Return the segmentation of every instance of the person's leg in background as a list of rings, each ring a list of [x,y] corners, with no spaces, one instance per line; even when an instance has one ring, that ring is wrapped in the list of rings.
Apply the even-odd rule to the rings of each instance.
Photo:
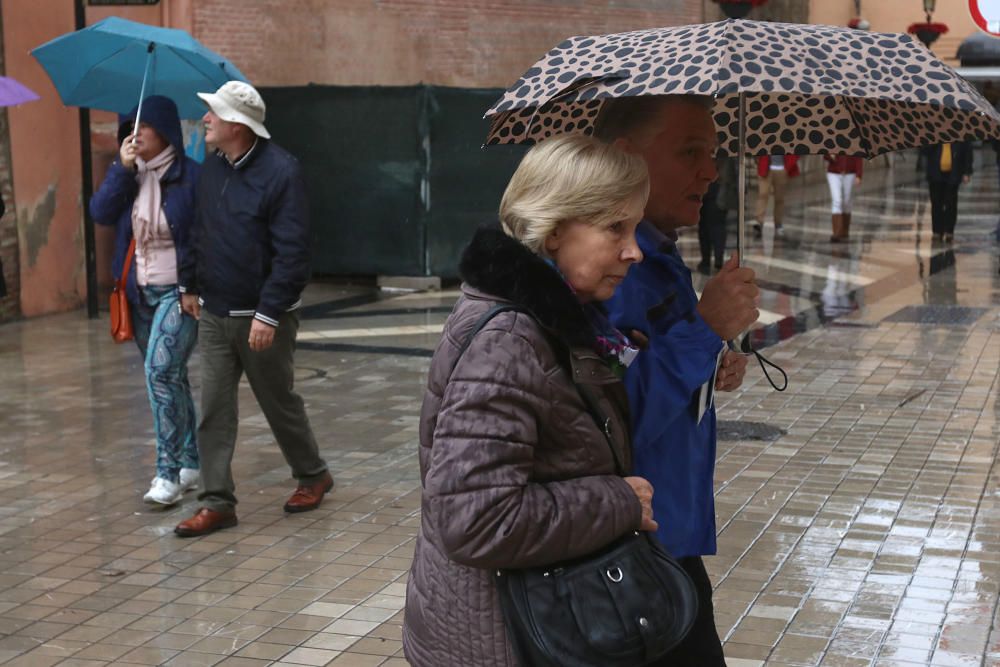
[[[710,272],[710,264],[714,241],[717,236],[717,229],[721,212],[717,202],[719,189],[718,182],[714,182],[709,187],[704,197],[698,225],[699,246],[701,253],[701,261],[698,266],[698,270],[706,275]]]
[[[933,181],[928,181],[931,214],[932,230],[932,235],[935,240],[941,240],[944,227],[944,217],[945,195],[946,184],[941,182]]]
[[[845,240],[849,237],[852,211],[853,186],[855,181],[855,175],[851,173],[842,174],[842,203],[842,236]]]
[[[197,434],[197,442],[200,459],[202,484],[198,499],[201,506],[193,516],[177,524],[174,531],[180,537],[194,537],[237,525],[235,486],[231,467],[238,429],[238,387],[243,371],[234,338],[239,332],[237,322],[248,318],[217,317],[202,308],[198,327],[202,373],[202,415]]]
[[[198,499],[205,508],[228,515],[234,513],[236,503],[235,488],[231,467],[238,430],[238,386],[243,370],[233,335],[234,322],[248,318],[217,317],[203,309],[199,323],[199,340],[201,352],[202,384],[202,413],[197,435],[202,477],[202,489]]]
[[[148,351],[150,336],[156,311],[155,303],[151,305],[146,302],[142,287],[137,286],[138,303],[129,302],[129,313],[132,324],[134,341],[143,361],[144,369]],[[154,474],[150,482],[150,487],[143,497],[143,502],[153,502],[151,495],[158,492],[158,475]],[[148,375],[145,379],[148,389]]]
[[[958,196],[960,185],[948,183],[944,191],[944,215],[942,228],[943,234],[943,239],[947,242],[952,242],[957,219],[957,212]]]
[[[783,219],[788,178],[786,170],[773,170],[768,178],[772,181],[771,187],[774,195],[774,217],[775,231],[776,235],[783,234]]]
[[[840,242],[843,236],[843,195],[841,174],[827,172],[826,176],[831,197],[831,226],[832,232],[829,240],[832,243]]]
[[[757,236],[762,235],[762,228],[769,198],[770,196],[772,179],[769,177],[762,177],[758,176],[758,195],[755,213],[754,231]]]
[[[718,210],[715,224],[711,234],[711,244],[714,251],[714,266],[716,270],[721,269],[724,264],[727,238],[727,223],[728,209],[719,207]]]
[[[181,312],[177,286],[146,286],[143,291],[145,301],[156,306],[148,341],[148,349],[144,363],[149,398],[152,409],[157,446],[157,477],[161,480],[158,493],[151,490],[151,501],[163,504],[172,504],[197,481],[197,471],[200,466],[197,449],[195,412],[188,377],[187,364],[197,339],[197,320]]]
[[[298,313],[291,312],[281,315],[271,347],[259,352],[250,351],[248,342],[250,322],[247,317],[244,333],[236,341],[249,384],[299,487],[320,486],[324,495],[334,484],[326,463],[322,458],[301,397],[294,389],[294,352],[299,322]],[[290,507],[286,503],[285,511],[304,511],[315,507]]]
[[[701,259],[697,267],[698,271],[704,274],[708,274],[710,270],[711,242],[709,228],[706,217],[705,208],[708,204],[707,202],[702,206],[701,216],[698,225],[698,237]]]

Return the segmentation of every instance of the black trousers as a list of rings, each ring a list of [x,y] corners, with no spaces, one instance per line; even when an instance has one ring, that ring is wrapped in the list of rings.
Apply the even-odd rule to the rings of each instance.
[[[699,612],[694,625],[685,640],[668,654],[647,667],[726,667],[721,641],[718,635],[714,619],[714,609],[712,601],[712,585],[701,557],[687,557],[678,559],[679,563],[691,577],[698,593]]]
[[[959,184],[953,184],[946,182],[928,181],[931,205],[932,229],[933,234],[953,234],[957,219],[957,207]]]
[[[708,265],[714,253],[715,263],[718,267],[724,263],[727,235],[726,219],[728,210],[721,208],[714,202],[715,197],[707,198],[703,205],[698,226],[698,236],[702,262]]]

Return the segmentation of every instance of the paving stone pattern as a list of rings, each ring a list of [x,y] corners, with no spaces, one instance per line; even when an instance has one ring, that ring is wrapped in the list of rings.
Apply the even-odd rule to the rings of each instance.
[[[707,560],[716,588],[717,621],[731,667],[814,665],[829,667],[1000,666],[997,601],[1000,590],[1000,472],[995,461],[1000,434],[1000,259],[990,236],[998,218],[996,172],[983,170],[963,196],[955,248],[930,243],[924,193],[918,181],[892,190],[896,198],[888,208],[876,178],[867,179],[858,200],[871,208],[855,213],[854,240],[846,249],[830,247],[822,190],[800,193],[790,210],[785,238],[754,242],[775,337],[765,353],[791,375],[788,392],[774,392],[754,364],[741,391],[718,396],[720,419],[781,429],[775,439],[740,436],[720,440],[717,475],[719,554]],[[369,288],[317,284],[307,290],[311,316],[303,324],[297,383],[338,484],[317,512],[285,516],[281,508],[294,483],[247,386],[240,388],[241,425],[235,467],[240,525],[199,539],[178,539],[171,529],[197,507],[192,493],[177,507],[157,511],[140,502],[155,469],[151,423],[138,355],[131,344],[116,346],[108,339],[106,320],[90,321],[78,312],[0,326],[0,664],[37,666],[132,665],[326,665],[402,667],[400,632],[406,578],[419,519],[419,482],[415,448],[422,387],[428,360],[455,292],[381,295]],[[911,305],[976,308],[976,317],[925,318],[893,316]],[[692,265],[698,261],[690,233],[680,243]],[[200,361],[197,352],[191,366],[197,392]]]

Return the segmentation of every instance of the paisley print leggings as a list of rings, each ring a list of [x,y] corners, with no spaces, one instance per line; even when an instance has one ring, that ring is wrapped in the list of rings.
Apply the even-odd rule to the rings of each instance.
[[[143,357],[148,396],[152,410],[156,440],[156,476],[177,483],[181,468],[200,468],[196,437],[197,424],[192,396],[188,378],[187,364],[197,338],[197,321],[180,310],[180,296],[176,285],[140,286],[140,304],[132,304],[131,312],[136,343]]]

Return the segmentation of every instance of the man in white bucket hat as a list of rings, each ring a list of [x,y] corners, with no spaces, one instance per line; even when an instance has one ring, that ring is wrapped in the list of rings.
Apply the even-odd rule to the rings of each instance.
[[[299,320],[297,312],[309,274],[308,215],[304,182],[298,160],[270,139],[265,123],[265,104],[255,87],[241,81],[229,81],[213,93],[198,93],[209,108],[203,118],[206,142],[215,148],[215,153],[206,157],[198,184],[195,221],[192,232],[193,257],[178,269],[183,310],[200,319],[199,340],[202,356],[202,418],[197,432],[202,471],[201,507],[194,516],[178,524],[174,531],[183,538],[200,535],[237,524],[235,488],[231,471],[238,424],[237,386],[244,373],[299,486],[283,507],[288,513],[316,509],[334,482],[321,456],[300,396],[294,390],[294,350]]]
[[[196,94],[208,105],[211,112],[223,121],[245,125],[257,136],[270,140],[270,135],[264,125],[265,105],[258,91],[250,84],[239,81],[229,81],[221,87],[214,93],[200,93]],[[208,118],[203,118],[207,131],[209,123]],[[213,142],[206,134],[206,142]]]

